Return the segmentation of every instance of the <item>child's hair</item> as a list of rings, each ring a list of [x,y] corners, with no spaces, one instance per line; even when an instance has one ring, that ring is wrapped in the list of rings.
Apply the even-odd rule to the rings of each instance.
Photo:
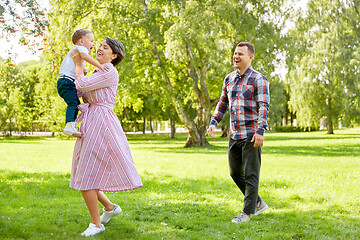
[[[75,45],[77,41],[83,37],[88,34],[92,34],[92,32],[88,30],[84,29],[79,29],[75,31],[72,36],[72,41]]]

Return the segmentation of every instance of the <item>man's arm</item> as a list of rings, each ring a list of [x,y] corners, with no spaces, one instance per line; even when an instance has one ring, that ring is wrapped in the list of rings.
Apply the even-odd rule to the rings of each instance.
[[[264,133],[267,128],[267,121],[269,109],[270,97],[269,88],[269,84],[267,80],[264,76],[260,74],[260,76],[256,78],[255,83],[255,94],[255,100],[257,104],[258,112],[258,121],[256,125],[257,129],[251,141],[254,142],[254,147],[262,146],[264,138]]]

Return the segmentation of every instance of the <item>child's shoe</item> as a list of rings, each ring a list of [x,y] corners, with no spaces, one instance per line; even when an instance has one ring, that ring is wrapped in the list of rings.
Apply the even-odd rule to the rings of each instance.
[[[65,127],[63,133],[70,136],[80,137],[82,136],[81,132],[78,131],[76,127],[76,122],[68,122]]]

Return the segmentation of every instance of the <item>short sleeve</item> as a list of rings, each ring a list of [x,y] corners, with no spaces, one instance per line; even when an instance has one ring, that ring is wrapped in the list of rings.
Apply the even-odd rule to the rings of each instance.
[[[75,44],[74,49],[77,49],[80,53],[84,53],[89,54],[89,52],[87,48],[83,46],[77,45],[76,46]]]

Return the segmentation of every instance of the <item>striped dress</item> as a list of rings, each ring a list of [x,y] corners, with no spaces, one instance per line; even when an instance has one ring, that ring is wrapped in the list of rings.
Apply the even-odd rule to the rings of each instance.
[[[82,137],[77,139],[74,150],[70,183],[70,187],[79,190],[85,190],[96,189],[111,192],[135,189],[141,187],[142,183],[139,175],[135,167],[127,140],[120,123],[112,108],[116,101],[118,82],[118,72],[111,63],[105,63],[111,70],[103,71],[97,69],[90,77],[80,76],[75,81],[76,86],[82,96],[84,103],[78,106],[81,112],[76,121],[81,123],[80,130]]]

